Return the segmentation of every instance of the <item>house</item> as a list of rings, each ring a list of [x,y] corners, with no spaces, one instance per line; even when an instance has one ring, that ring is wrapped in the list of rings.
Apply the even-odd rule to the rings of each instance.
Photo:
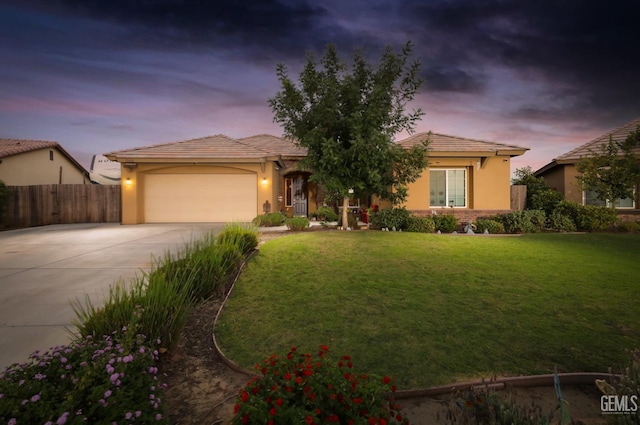
[[[0,179],[8,186],[44,185],[49,184],[90,184],[88,172],[68,153],[57,142],[28,140],[0,139]]]
[[[165,222],[208,222],[249,221],[259,214],[271,211],[283,211],[289,216],[310,216],[323,204],[326,195],[321,187],[308,179],[312,172],[298,169],[297,162],[306,157],[306,151],[289,140],[270,135],[259,135],[238,139],[217,135],[203,138],[136,148],[106,153],[105,157],[122,165],[122,224]],[[510,210],[510,158],[526,153],[527,148],[431,133],[430,166],[415,183],[410,185],[406,208],[420,214],[426,214],[434,210],[458,214],[461,218]],[[428,133],[421,133],[399,142],[403,147],[408,148],[428,137]],[[369,207],[370,199],[355,200],[351,208]]]
[[[543,177],[548,186],[564,194],[566,200],[576,202],[583,205],[604,205],[602,201],[597,198],[593,192],[583,190],[581,183],[577,178],[581,174],[577,171],[576,164],[583,158],[589,156],[594,152],[600,151],[602,145],[606,145],[610,139],[617,142],[625,140],[629,134],[637,129],[640,124],[640,117],[628,123],[600,136],[554,159],[548,164],[533,173],[537,177]],[[621,210],[638,210],[640,205],[640,187],[635,187],[635,199],[629,199],[615,200],[615,207]],[[640,158],[640,147],[636,153]]]

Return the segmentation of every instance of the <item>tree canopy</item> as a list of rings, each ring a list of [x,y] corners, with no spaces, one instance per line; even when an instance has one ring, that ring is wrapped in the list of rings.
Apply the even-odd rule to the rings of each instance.
[[[590,150],[590,155],[579,162],[576,167],[581,174],[578,178],[586,189],[594,191],[599,200],[612,203],[616,200],[633,197],[635,188],[640,182],[640,159],[637,154],[640,147],[640,125],[622,141],[615,141],[610,136],[609,143],[601,145],[598,151]]]
[[[302,166],[312,171],[311,180],[322,184],[329,193],[343,199],[343,223],[347,223],[346,216],[349,197],[374,194],[397,203],[406,199],[406,185],[416,180],[427,165],[427,141],[407,151],[393,142],[394,136],[403,131],[412,132],[423,113],[419,108],[407,113],[406,108],[417,92],[422,82],[419,76],[420,63],[412,60],[412,44],[408,43],[400,53],[395,53],[390,47],[386,48],[378,64],[374,67],[365,60],[362,51],[356,50],[350,65],[341,60],[334,45],[329,45],[319,63],[310,52],[297,84],[289,78],[287,68],[282,64],[277,65],[277,75],[282,88],[268,101],[274,113],[274,121],[282,126],[286,136],[308,151],[306,159],[301,162]]]

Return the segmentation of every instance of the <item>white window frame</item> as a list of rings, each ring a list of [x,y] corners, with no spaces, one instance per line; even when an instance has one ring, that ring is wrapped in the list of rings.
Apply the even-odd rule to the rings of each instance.
[[[635,209],[635,189],[633,192],[632,201],[632,205],[630,206],[614,206],[614,208],[619,209],[624,209],[626,210],[631,209]],[[587,204],[587,190],[583,190],[582,193],[582,204],[586,206],[587,205],[594,205],[598,206],[595,204]],[[607,200],[604,204],[608,207],[612,207],[612,205],[611,201]]]
[[[433,168],[429,169],[429,189],[431,193],[433,178],[432,180],[431,175],[431,171],[445,171],[445,199],[448,200],[446,205],[432,205],[432,201],[433,199],[431,195],[429,197],[429,208],[451,208],[451,202],[449,194],[449,171],[464,171],[464,205],[460,206],[453,205],[453,208],[468,208],[468,200],[469,196],[468,183],[468,178],[469,172],[467,168],[462,167],[460,168]]]

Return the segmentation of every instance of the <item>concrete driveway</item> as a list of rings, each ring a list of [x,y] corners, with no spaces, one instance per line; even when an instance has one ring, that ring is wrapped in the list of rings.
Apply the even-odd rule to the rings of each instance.
[[[69,342],[70,336],[67,330],[75,316],[69,302],[75,298],[84,299],[86,293],[98,304],[111,285],[121,277],[127,281],[143,270],[151,268],[153,257],[161,257],[169,250],[173,253],[190,240],[200,238],[211,230],[218,231],[224,224],[205,223],[201,224],[146,224],[142,225],[90,224],[55,225],[0,232],[0,370],[13,363],[22,363],[35,350],[45,351],[51,347]]]

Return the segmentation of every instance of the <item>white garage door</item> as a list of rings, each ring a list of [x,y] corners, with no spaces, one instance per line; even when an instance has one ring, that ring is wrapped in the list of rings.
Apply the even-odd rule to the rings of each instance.
[[[250,221],[256,216],[257,206],[257,191],[256,176],[252,174],[150,174],[145,177],[144,198],[145,222],[150,223],[177,222],[211,222]]]

